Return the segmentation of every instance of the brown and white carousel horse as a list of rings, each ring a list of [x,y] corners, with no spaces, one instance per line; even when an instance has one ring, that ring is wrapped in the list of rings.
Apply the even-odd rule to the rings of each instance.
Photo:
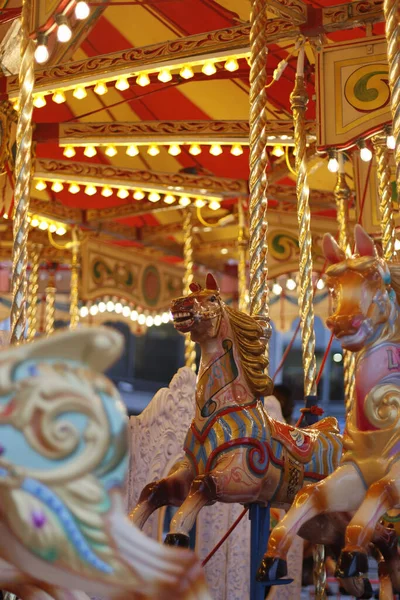
[[[347,417],[344,438],[344,452],[339,466],[327,479],[300,490],[286,516],[272,532],[266,554],[258,573],[259,579],[266,582],[286,575],[286,556],[291,543],[297,533],[308,526],[311,519],[330,519],[335,514],[350,511],[353,515],[346,529],[345,542],[338,565],[337,573],[340,578],[356,577],[365,574],[368,569],[367,553],[372,542],[380,519],[387,511],[400,507],[400,323],[399,319],[400,281],[400,264],[388,264],[379,256],[373,241],[359,225],[355,227],[357,255],[347,259],[330,234],[325,236],[323,245],[326,258],[331,264],[327,271],[328,284],[334,296],[335,311],[327,321],[328,326],[339,340],[344,349],[356,352],[355,400]],[[395,590],[400,590],[400,573],[396,534],[388,532],[387,547],[380,549]]]

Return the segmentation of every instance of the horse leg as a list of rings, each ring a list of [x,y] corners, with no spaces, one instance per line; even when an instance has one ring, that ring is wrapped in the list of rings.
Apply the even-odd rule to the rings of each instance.
[[[193,469],[190,463],[186,458],[174,465],[168,476],[158,481],[150,483],[144,487],[140,495],[138,503],[129,515],[130,520],[141,529],[152,513],[159,508],[166,505],[180,506],[186,497],[188,493],[195,474]]]
[[[305,522],[320,514],[330,512],[345,512],[355,510],[362,500],[365,494],[365,487],[358,471],[352,464],[346,463],[334,471],[330,476],[316,484],[312,484],[304,487],[298,492],[291,507],[282,520],[272,531],[269,540],[268,548],[257,573],[257,580],[264,582],[274,581],[287,575],[287,565],[286,561],[287,553],[296,535]],[[350,488],[352,493],[347,493]]]
[[[373,483],[369,488],[364,499],[346,529],[345,544],[338,563],[338,571],[341,577],[355,576],[368,571],[367,548],[373,540],[377,524],[384,513],[400,504],[400,461],[397,461],[391,468],[385,477]]]

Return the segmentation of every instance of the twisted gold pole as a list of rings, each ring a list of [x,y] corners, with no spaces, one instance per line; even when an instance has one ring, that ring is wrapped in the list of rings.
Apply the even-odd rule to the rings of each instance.
[[[55,281],[55,269],[53,266],[49,271],[49,278],[48,285],[46,288],[46,298],[45,321],[45,333],[46,337],[50,336],[54,332],[55,310],[55,296],[56,292]]]
[[[400,195],[400,0],[384,0],[384,12],[386,23],[386,37],[388,49],[389,77],[389,84],[391,91],[391,104],[393,120],[393,133],[395,140],[395,154],[397,189]]]
[[[337,177],[337,183],[334,191],[337,209],[337,217],[339,232],[338,244],[347,255],[350,255],[350,241],[348,223],[348,205],[351,192],[346,180],[343,154],[340,151],[338,157],[339,165],[339,169]],[[345,350],[343,354],[344,382],[345,401],[346,415],[352,406],[354,396],[355,372],[355,353]]]
[[[190,293],[190,285],[193,281],[193,230],[192,213],[189,208],[186,213],[183,225],[184,239],[183,255],[185,271],[183,282],[184,294],[186,295]],[[185,339],[185,364],[194,371],[196,370],[196,360],[195,343],[190,339],[190,334],[186,334]]]
[[[76,329],[79,322],[79,252],[80,246],[78,238],[78,233],[75,228],[72,232],[72,236],[73,240],[72,245],[71,277],[70,288],[70,329]]]
[[[31,341],[35,338],[37,331],[37,309],[38,297],[39,279],[40,259],[43,246],[36,244],[32,247],[31,256],[31,271],[29,281],[27,316],[28,327],[27,330],[27,340]]]
[[[14,239],[13,248],[12,294],[11,319],[11,343],[18,344],[24,339],[26,324],[27,278],[27,243],[29,226],[28,219],[28,213],[30,193],[31,171],[32,121],[34,74],[34,44],[30,37],[29,25],[31,8],[31,0],[23,0],[21,20],[21,62],[19,74],[19,83],[20,89],[19,100],[20,110],[17,127],[16,179],[15,194],[15,212],[13,222],[13,235]]]
[[[247,312],[248,308],[248,300],[247,277],[246,269],[247,255],[247,248],[248,244],[246,235],[244,211],[243,208],[243,200],[239,199],[238,203],[239,219],[238,254],[239,252],[238,269],[238,275],[239,309],[240,311]]]
[[[315,590],[315,600],[321,600],[326,598],[326,580],[325,557],[325,549],[323,545],[315,545],[313,549],[313,559],[314,563],[313,574],[313,578]]]
[[[393,211],[390,161],[390,153],[386,141],[386,135],[381,134],[373,137],[373,142],[377,164],[377,171],[379,186],[380,214],[381,218],[382,244],[383,253],[385,261],[391,261],[393,257],[396,232]]]

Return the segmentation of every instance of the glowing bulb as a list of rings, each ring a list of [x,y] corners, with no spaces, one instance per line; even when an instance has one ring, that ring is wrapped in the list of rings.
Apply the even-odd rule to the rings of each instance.
[[[86,306],[82,306],[80,309],[80,317],[84,318],[88,316],[89,312],[89,310]]]
[[[61,236],[65,234],[66,233],[66,229],[62,226],[58,228],[57,227],[56,234]]]
[[[180,71],[180,75],[183,79],[187,80],[193,77],[194,75],[192,68],[188,65],[185,66],[184,65]]]
[[[98,312],[98,306],[96,305],[92,305],[89,310],[90,315],[95,316]]]
[[[285,153],[284,149],[283,149],[282,145],[275,145],[272,151],[272,155],[278,158],[283,156]]]
[[[80,190],[80,186],[78,184],[74,183],[73,183],[69,186],[68,190],[70,193],[75,194],[79,193]]]
[[[365,162],[369,162],[372,158],[372,151],[368,148],[366,147],[362,147],[360,151],[360,158]]]
[[[339,169],[339,163],[336,157],[331,157],[328,162],[328,170],[333,173],[336,173]]]
[[[135,190],[134,195],[133,193],[133,198],[138,201],[143,200],[141,199],[145,198],[145,193],[143,191],[139,190]]]
[[[179,199],[179,205],[184,207],[188,206],[191,202],[190,198],[184,196]]]
[[[97,192],[97,188],[92,184],[88,184],[85,188],[85,194],[89,196],[92,196],[96,194]]]
[[[79,86],[75,88],[73,92],[73,96],[78,99],[84,99],[86,96],[87,98],[87,93],[86,88],[82,86]]]
[[[38,219],[36,218],[35,218],[31,220],[31,223],[30,223],[32,227],[38,227],[40,223]]]
[[[324,281],[322,280],[324,279],[319,279],[317,282],[317,286],[316,286],[318,290],[320,290],[324,289],[325,285]]]
[[[94,92],[98,95],[101,95],[99,96],[106,94],[108,91],[107,84],[104,82],[98,82],[94,88]]]
[[[221,204],[218,201],[214,200],[209,203],[209,208],[214,211],[215,211],[221,208]]]
[[[44,231],[48,229],[49,226],[47,222],[46,221],[42,221],[39,226],[39,229]]]
[[[109,186],[104,186],[102,189],[101,194],[102,196],[107,198],[113,195],[113,191],[111,187]]]
[[[132,144],[127,147],[126,154],[131,157],[134,157],[138,155],[139,154],[139,150],[137,146],[138,145]]]
[[[162,318],[162,322],[164,323],[168,323],[170,320],[170,314],[166,312],[164,312],[161,317]]]
[[[280,295],[282,291],[282,288],[279,283],[274,283],[272,287],[273,294]]]
[[[114,302],[112,301],[108,301],[106,305],[107,311],[109,312],[113,312],[115,307]]]
[[[117,153],[118,152],[116,147],[113,145],[109,145],[106,147],[105,154],[110,157],[114,157]]]
[[[151,156],[155,157],[156,156],[160,153],[158,146],[153,144],[154,145],[150,145],[147,151],[147,153]]]
[[[98,305],[98,309],[100,313],[104,313],[106,310],[106,306],[105,302],[100,301]]]
[[[20,106],[18,98],[17,100],[16,98],[13,102],[13,108],[17,113],[20,109]]]
[[[200,145],[198,144],[192,144],[189,149],[189,153],[194,156],[200,155],[202,151]]]
[[[172,75],[169,69],[163,69],[159,72],[158,76],[158,80],[164,83],[166,83],[172,80]]]
[[[222,248],[221,250],[221,254],[222,254],[224,255],[228,253],[228,249],[226,248]]]
[[[286,283],[286,287],[289,291],[293,291],[296,289],[297,285],[294,279],[290,278],[289,278]]]
[[[78,1],[75,7],[75,16],[78,20],[82,20],[86,19],[89,15],[90,13],[90,9],[86,1]]]
[[[342,354],[338,353],[334,353],[333,356],[333,361],[337,363],[340,363],[342,360]]]
[[[136,82],[139,86],[144,87],[150,84],[150,79],[147,73],[140,73],[136,79]]]
[[[38,95],[34,97],[33,104],[36,108],[40,108],[44,107],[47,103],[44,94],[38,94]]]
[[[128,79],[125,77],[119,77],[116,82],[114,87],[120,91],[124,91],[128,89],[129,89],[130,85]]]
[[[176,200],[176,199],[173,195],[169,194],[166,194],[164,198],[164,202],[167,204],[173,204]]]
[[[154,320],[152,316],[150,314],[148,317],[147,315],[145,322],[147,327],[149,327],[153,326]]]
[[[64,103],[66,101],[66,97],[63,91],[62,90],[58,90],[60,91],[57,91],[53,94],[52,99],[55,103],[60,104]]]
[[[173,156],[176,156],[180,154],[181,153],[181,149],[179,145],[177,144],[171,144],[169,147],[168,153]]]
[[[134,309],[131,313],[130,317],[132,321],[136,321],[138,318],[138,312],[135,310]]]
[[[160,194],[156,192],[151,192],[148,196],[148,200],[151,202],[158,202],[160,199]]]
[[[35,189],[39,191],[44,191],[47,187],[47,185],[45,181],[43,180],[38,180],[35,185]]]
[[[234,58],[230,58],[225,62],[224,67],[224,68],[230,72],[233,72],[239,69],[239,65],[237,60]]]
[[[243,154],[243,149],[241,145],[239,144],[235,144],[233,145],[232,146],[230,152],[233,156],[239,156]]]
[[[38,64],[42,64],[46,63],[49,58],[49,52],[47,47],[47,43],[43,43],[44,40],[42,40],[42,43],[38,43],[34,53],[35,59]]]
[[[210,76],[216,73],[217,70],[214,62],[207,62],[203,65],[202,70],[202,71],[205,75]]]
[[[57,31],[57,38],[59,42],[64,43],[69,42],[72,36],[72,32],[65,17],[63,17],[63,20],[59,19],[59,25]]]
[[[90,158],[96,156],[97,152],[96,148],[92,145],[87,145],[84,150],[84,154],[85,156]]]
[[[396,238],[394,247],[396,251],[399,251],[400,249],[400,241],[398,238],[397,240]]]
[[[127,318],[130,317],[131,310],[129,306],[124,306],[122,311],[122,315]]]
[[[53,222],[51,225],[50,223],[49,229],[50,233],[55,233],[57,229],[57,227]]]
[[[117,196],[121,199],[126,199],[129,195],[129,191],[125,188],[119,188],[117,192]]]
[[[123,310],[123,306],[121,302],[117,302],[114,309],[117,314],[121,314]]]
[[[146,318],[144,314],[140,314],[138,317],[138,322],[140,325],[144,325],[146,321]]]
[[[217,156],[221,155],[223,151],[220,145],[221,144],[212,144],[209,151],[213,156]]]
[[[160,315],[156,315],[154,318],[154,325],[156,326],[160,326],[162,323],[162,319]]]
[[[9,214],[5,213],[4,212],[3,217],[6,221],[8,219],[8,215]],[[28,217],[28,222],[30,222],[30,217]]]
[[[203,199],[199,198],[197,198],[194,203],[197,208],[203,208],[206,204],[206,203]]]
[[[76,152],[73,146],[69,145],[64,148],[63,155],[67,157],[67,158],[71,158],[75,156],[76,154]]]
[[[395,149],[396,142],[395,141],[395,137],[392,135],[388,135],[386,141],[388,149],[393,150]]]
[[[64,186],[63,185],[61,182],[57,181],[54,181],[51,188],[55,193],[58,193],[62,191]]]

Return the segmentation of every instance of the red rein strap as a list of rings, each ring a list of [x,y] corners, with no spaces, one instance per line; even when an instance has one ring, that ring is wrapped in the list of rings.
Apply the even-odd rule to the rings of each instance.
[[[239,523],[248,511],[248,508],[246,507],[232,525],[229,529],[217,544],[210,552],[202,562],[202,566],[204,567],[218,550],[229,536]]]

